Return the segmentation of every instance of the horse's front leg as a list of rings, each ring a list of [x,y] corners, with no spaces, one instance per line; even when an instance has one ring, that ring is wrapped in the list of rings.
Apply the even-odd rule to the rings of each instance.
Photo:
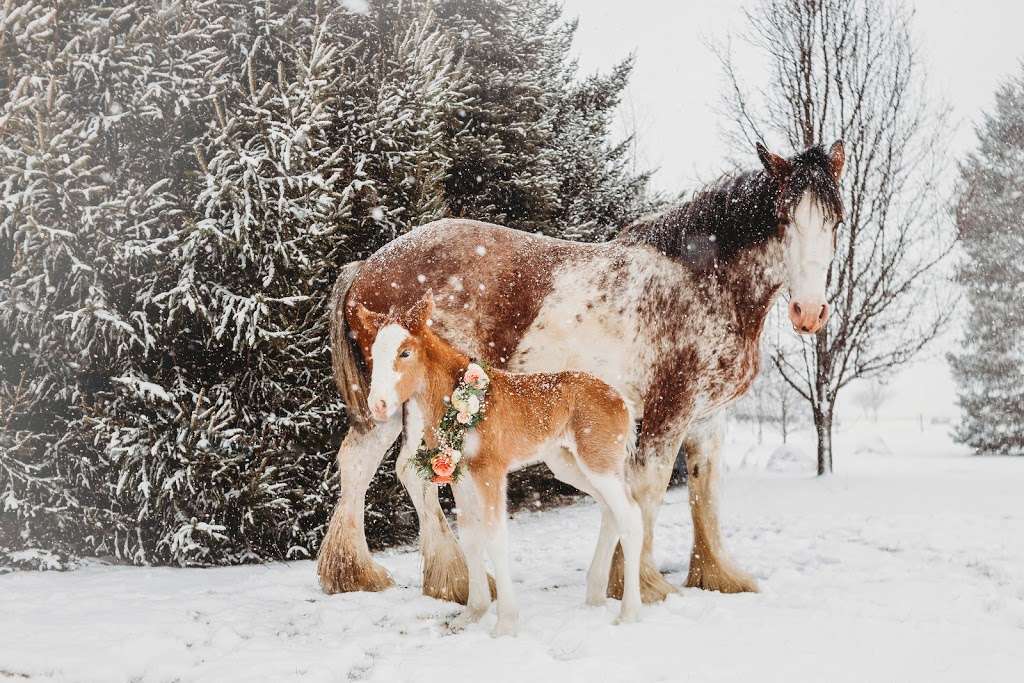
[[[687,586],[730,593],[747,592],[757,592],[758,586],[754,578],[734,565],[724,549],[718,524],[717,493],[718,462],[722,444],[724,428],[723,421],[720,415],[694,427],[687,436],[684,445],[686,453],[688,476],[687,482],[694,533]]]
[[[410,496],[417,513],[419,526],[419,542],[422,559],[422,593],[431,597],[466,604],[469,597],[469,575],[464,554],[450,527],[438,500],[438,486],[424,479],[417,471],[411,460],[421,442],[424,428],[424,421],[418,409],[410,401],[405,408],[406,431],[403,445],[396,463],[396,473]]]
[[[372,425],[364,432],[352,427],[341,444],[337,457],[340,495],[318,555],[318,573],[322,589],[329,594],[354,591],[380,591],[395,584],[386,569],[374,562],[366,542],[364,526],[365,493],[372,478],[385,454],[401,433],[402,419],[397,416],[385,424]]]

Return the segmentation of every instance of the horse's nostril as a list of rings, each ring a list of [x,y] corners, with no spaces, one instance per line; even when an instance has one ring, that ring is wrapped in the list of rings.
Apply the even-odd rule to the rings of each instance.
[[[798,315],[802,314],[801,313],[801,308],[799,304],[800,303],[794,302],[793,304],[794,312]]]
[[[823,321],[826,317],[828,312],[828,308],[827,304],[823,304],[819,313],[818,319]]]

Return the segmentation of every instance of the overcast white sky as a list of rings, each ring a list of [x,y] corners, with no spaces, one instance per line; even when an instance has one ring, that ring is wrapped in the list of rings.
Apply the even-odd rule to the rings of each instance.
[[[565,16],[580,18],[574,49],[583,73],[604,70],[633,51],[636,55],[635,72],[620,116],[624,131],[635,127],[638,138],[638,161],[642,167],[658,169],[652,181],[657,188],[673,193],[711,179],[728,169],[727,151],[715,113],[723,88],[719,64],[707,46],[708,39],[719,39],[745,28],[742,8],[755,1],[723,0],[704,2],[689,0],[564,0]],[[1024,3],[1019,0],[975,0],[956,2],[924,0],[910,4],[916,8],[916,33],[934,93],[949,100],[959,127],[949,144],[955,157],[962,155],[975,142],[972,126],[983,110],[992,106],[994,89],[1006,77],[1016,71],[1024,53],[1020,31],[1024,21]],[[956,329],[928,358],[900,374],[892,383],[893,397],[885,407],[905,416],[928,415],[955,417],[954,388],[941,352],[953,344],[960,333]]]
[[[564,0],[565,16],[580,18],[574,49],[583,73],[604,70],[633,51],[637,60],[622,118],[636,121],[640,159],[646,166],[659,168],[654,180],[656,187],[674,192],[724,172],[723,159],[727,152],[720,135],[715,111],[722,91],[721,73],[716,59],[707,48],[705,39],[721,38],[745,28],[742,8],[753,3],[734,0],[703,2],[688,0]],[[916,9],[915,26],[933,91],[949,100],[961,125],[950,145],[958,154],[973,143],[971,124],[981,110],[990,106],[997,83],[1017,69],[1024,52],[1020,31],[1024,21],[1024,4],[1018,0],[975,0],[955,2],[934,1],[911,3]]]

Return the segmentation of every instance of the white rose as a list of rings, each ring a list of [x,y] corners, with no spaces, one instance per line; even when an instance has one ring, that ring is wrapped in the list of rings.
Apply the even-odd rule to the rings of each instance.
[[[454,408],[460,412],[464,412],[468,406],[465,392],[456,390],[451,396],[451,403]]]
[[[467,402],[467,410],[471,415],[475,415],[479,412],[480,408],[480,402],[477,396],[473,395],[469,395]]]

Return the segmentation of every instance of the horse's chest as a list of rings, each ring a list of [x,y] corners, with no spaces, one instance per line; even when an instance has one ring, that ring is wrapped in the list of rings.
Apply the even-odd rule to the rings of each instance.
[[[686,357],[696,358],[696,367],[692,374],[692,380],[697,406],[705,408],[704,412],[711,413],[715,409],[734,400],[746,392],[759,370],[760,354],[758,345],[738,336],[722,335],[713,344],[699,340],[694,342],[694,352]]]

